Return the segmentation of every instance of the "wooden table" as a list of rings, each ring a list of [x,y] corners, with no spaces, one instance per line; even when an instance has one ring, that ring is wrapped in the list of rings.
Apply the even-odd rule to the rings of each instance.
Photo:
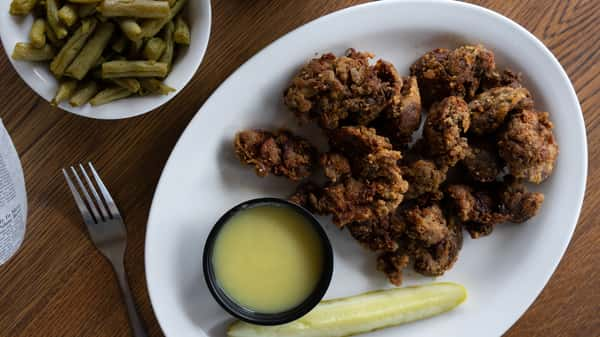
[[[29,215],[26,239],[20,253],[0,269],[0,336],[130,336],[129,327],[119,291],[110,268],[87,238],[78,212],[59,172],[64,165],[92,160],[96,165],[124,214],[128,225],[129,244],[126,263],[133,291],[151,336],[162,336],[149,301],[144,273],[144,240],[146,221],[153,193],[164,164],[182,131],[207,98],[227,76],[251,56],[283,34],[322,15],[364,1],[213,0],[213,26],[211,40],[203,65],[190,85],[169,104],[145,116],[113,122],[84,119],[51,107],[28,88],[15,72],[2,51],[0,58],[0,115],[13,138],[23,163],[29,198]],[[600,331],[600,228],[597,224],[600,206],[600,145],[600,1],[551,0],[526,1],[484,0],[475,2],[504,14],[529,29],[553,51],[567,71],[576,88],[584,113],[588,132],[590,171],[584,209],[569,248],[558,269],[541,295],[522,318],[509,331],[506,336],[597,336]]]

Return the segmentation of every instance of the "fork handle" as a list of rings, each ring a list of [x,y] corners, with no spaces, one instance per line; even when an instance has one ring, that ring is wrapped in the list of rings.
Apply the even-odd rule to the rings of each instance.
[[[117,264],[113,265],[123,296],[130,322],[134,337],[147,337],[148,335],[141,319],[137,311],[135,304],[126,276],[124,267],[122,263]]]

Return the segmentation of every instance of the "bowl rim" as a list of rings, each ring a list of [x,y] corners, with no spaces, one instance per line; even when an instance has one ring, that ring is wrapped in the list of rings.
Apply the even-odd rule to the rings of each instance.
[[[191,82],[203,63],[212,33],[212,2],[209,0],[200,0],[199,6],[206,10],[206,14],[202,16],[206,29],[201,29],[205,32],[198,39],[198,45],[193,48],[199,49],[198,57],[194,57],[194,67],[193,71],[186,71],[180,76],[182,85],[178,85],[175,92],[171,94],[152,97],[157,101],[139,109],[132,113],[130,106],[125,100],[115,102],[104,105],[108,110],[114,110],[125,111],[120,113],[108,115],[100,112],[98,107],[90,107],[87,105],[80,107],[72,107],[64,102],[58,105],[57,108],[68,113],[90,119],[105,120],[116,120],[127,119],[141,116],[158,109],[175,99]],[[39,88],[32,84],[34,81],[45,82],[40,78],[31,78],[27,77],[21,68],[17,66],[17,62],[22,63],[39,63],[37,62],[17,61],[12,59],[11,54],[13,47],[6,39],[3,28],[0,32],[0,41],[4,49],[6,57],[21,80],[26,84],[29,89],[45,102],[50,103],[51,97],[45,97],[44,93]],[[5,4],[0,4],[0,7],[6,7],[6,11],[5,16],[14,17],[8,13],[9,0]],[[126,100],[141,98],[149,98],[147,97],[129,97]],[[114,103],[126,104],[119,107],[114,106]],[[17,17],[17,19],[26,19],[29,15],[21,17]],[[170,75],[164,78],[167,82]],[[2,25],[11,25],[11,23],[4,23]]]
[[[212,296],[221,307],[234,317],[252,324],[265,325],[277,325],[291,322],[303,316],[313,309],[322,299],[327,291],[332,279],[334,265],[333,250],[328,236],[320,223],[313,214],[303,207],[285,199],[270,197],[261,197],[242,202],[230,209],[219,218],[207,237],[204,248],[202,262],[205,282]],[[249,209],[269,205],[287,208],[302,216],[317,234],[323,251],[323,266],[320,278],[312,292],[299,304],[292,308],[282,312],[272,313],[261,313],[250,310],[237,303],[220,287],[216,278],[212,261],[216,239],[226,223],[238,213]]]

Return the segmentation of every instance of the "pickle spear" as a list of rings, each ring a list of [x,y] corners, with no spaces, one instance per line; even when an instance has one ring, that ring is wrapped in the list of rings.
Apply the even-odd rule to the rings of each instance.
[[[453,283],[433,283],[433,284],[376,291],[350,297],[323,301],[305,316],[293,322],[276,326],[260,326],[242,322],[235,322],[228,328],[228,337],[339,337],[355,335],[426,318],[451,310],[460,304],[466,299],[467,293],[463,286]]]

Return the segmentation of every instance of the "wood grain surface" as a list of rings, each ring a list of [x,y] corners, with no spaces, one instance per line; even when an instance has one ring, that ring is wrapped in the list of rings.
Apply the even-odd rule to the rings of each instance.
[[[30,209],[26,239],[18,255],[0,269],[0,335],[13,337],[50,336],[130,336],[126,313],[111,269],[88,240],[80,217],[59,171],[64,165],[93,160],[127,219],[129,241],[126,264],[133,292],[151,336],[163,336],[149,301],[144,273],[144,241],[146,222],[152,196],[163,166],[182,131],[207,98],[227,76],[251,56],[288,31],[323,15],[364,1],[339,0],[333,1],[311,0],[298,1],[276,0],[214,0],[213,5],[213,24],[211,40],[203,65],[187,88],[167,105],[144,116],[120,121],[103,121],[81,118],[51,107],[29,89],[12,68],[4,52],[0,52],[0,115],[13,138],[24,165]],[[525,1],[483,0],[473,2],[500,12],[524,26],[544,42],[560,60],[574,84],[584,112],[589,144],[589,178],[583,213],[567,252],[548,285],[522,318],[507,332],[505,336],[600,336],[600,227],[598,223],[600,204],[600,141],[600,1],[551,0]]]

